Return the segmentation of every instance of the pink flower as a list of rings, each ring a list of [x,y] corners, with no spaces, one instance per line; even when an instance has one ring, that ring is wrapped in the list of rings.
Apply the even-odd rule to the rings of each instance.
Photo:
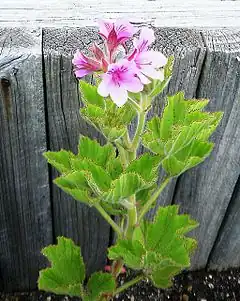
[[[84,76],[93,72],[101,70],[101,63],[94,59],[90,58],[86,56],[78,50],[75,54],[73,59],[72,62],[74,66],[74,69],[76,77],[80,78]]]
[[[128,21],[124,20],[118,20],[114,23],[109,22],[100,20],[98,21],[99,25],[99,34],[105,38],[107,42],[108,49],[110,54],[120,45],[124,45],[125,42],[132,37],[135,32],[133,25],[131,25]]]
[[[104,53],[95,43],[89,47],[89,49],[94,55],[97,60],[100,61],[105,57]]]
[[[103,80],[98,87],[98,93],[104,97],[107,97],[109,94],[113,101],[119,107],[123,105],[127,102],[128,98],[128,91],[135,93],[137,93],[143,90],[143,85],[139,79],[136,75],[137,71],[138,71],[134,62],[131,62],[125,59],[124,59],[116,63],[108,65],[108,71],[102,75]]]
[[[139,39],[134,41],[135,48],[131,55],[128,58],[129,61],[134,61],[138,69],[138,73],[137,74],[143,84],[149,84],[150,82],[149,78],[164,80],[164,75],[163,71],[157,69],[164,67],[163,66],[167,63],[167,59],[162,53],[152,50],[148,50],[150,45],[155,41],[154,33],[152,29],[146,28],[142,28]]]

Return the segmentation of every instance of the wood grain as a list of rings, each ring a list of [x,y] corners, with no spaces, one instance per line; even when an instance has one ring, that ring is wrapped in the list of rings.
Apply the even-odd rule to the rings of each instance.
[[[230,267],[236,267],[236,268],[240,266],[240,217],[240,180],[238,180],[230,203],[220,229],[219,234],[217,238],[209,260],[208,269],[213,270],[222,270],[226,269]]]
[[[93,40],[97,38],[96,32],[90,29],[48,29],[44,30],[43,41],[46,86],[47,108],[49,132],[49,143],[50,149],[56,151],[62,148],[71,150],[76,152],[80,134],[86,135],[96,139],[101,140],[99,134],[82,119],[79,113],[80,103],[80,96],[78,93],[77,81],[73,75],[72,66],[72,54],[77,48],[81,49],[87,49],[87,45]],[[75,242],[81,246],[83,254],[89,273],[98,269],[102,268],[106,260],[106,251],[109,243],[110,229],[107,224],[95,210],[84,205],[74,200],[54,185],[52,187],[53,211],[54,233],[55,237],[61,235],[72,238]],[[52,179],[57,176],[56,172],[52,170]]]
[[[186,1],[168,0],[155,1],[143,0],[120,0],[116,1],[108,0],[103,0],[99,1],[95,0],[44,0],[40,1],[26,0],[1,0],[0,7],[0,23],[3,26],[20,26],[65,27],[80,27],[96,25],[96,20],[101,19],[107,19],[126,18],[135,23],[147,24],[151,24],[157,27],[168,27],[207,28],[240,27],[240,1],[190,0]]]
[[[239,175],[240,167],[240,155],[239,151],[240,147],[240,133],[239,129],[240,117],[239,111],[240,87],[240,63],[239,59],[240,45],[240,36],[238,31],[234,32],[227,30],[222,31],[212,31],[204,32],[203,35],[207,49],[207,53],[200,78],[197,93],[197,98],[210,98],[210,103],[207,109],[210,111],[224,111],[224,117],[219,127],[212,137],[212,139],[215,143],[215,148],[212,154],[204,163],[182,175],[178,183],[174,199],[175,203],[181,204],[181,211],[189,213],[200,222],[200,227],[193,232],[193,236],[197,237],[199,243],[198,248],[193,259],[193,269],[205,268],[210,253],[215,241],[216,237],[232,195],[236,183]]]
[[[2,288],[6,291],[26,290],[35,289],[38,272],[46,263],[39,251],[46,245],[52,243],[52,226],[48,180],[48,167],[41,153],[46,150],[46,128],[45,121],[42,73],[41,42],[41,31],[37,29],[32,31],[21,29],[6,29],[0,28],[0,164],[1,168],[0,179],[0,273],[2,281]]]

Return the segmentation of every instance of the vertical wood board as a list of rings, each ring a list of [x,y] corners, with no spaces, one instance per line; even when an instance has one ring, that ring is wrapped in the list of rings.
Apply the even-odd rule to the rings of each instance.
[[[2,280],[2,287],[5,291],[28,290],[35,289],[39,269],[45,266],[45,260],[40,252],[43,247],[52,242],[52,227],[48,180],[48,168],[42,154],[46,149],[46,134],[42,74],[41,37],[41,31],[37,29],[32,31],[21,29],[0,29],[0,164],[1,168],[0,179],[0,273]]]
[[[217,238],[209,260],[208,268],[211,270],[223,270],[232,267],[239,268],[240,264],[240,177],[235,187],[235,191],[234,192],[223,222],[221,226],[219,234]]]
[[[80,104],[80,96],[78,90],[78,83],[74,76],[72,68],[72,55],[77,49],[86,50],[88,46],[92,41],[97,39],[97,35],[95,31],[90,28],[86,29],[85,28],[79,29],[44,29],[43,38],[43,44],[46,84],[47,108],[49,132],[49,143],[51,151],[57,151],[62,148],[76,152],[80,134],[88,136],[102,142],[102,137],[88,124],[81,117],[79,112]],[[75,242],[81,246],[83,256],[89,273],[102,268],[106,260],[106,252],[109,242],[110,232],[110,228],[100,215],[94,209],[76,201],[53,184],[51,187],[52,191],[53,205],[54,231],[55,237],[62,235],[72,238]],[[57,177],[56,171],[52,169],[52,179]]]
[[[197,98],[208,98],[211,100],[206,110],[213,111],[224,111],[224,116],[222,121],[216,132],[212,136],[211,140],[215,142],[215,146],[214,150],[210,156],[205,162],[182,175],[178,184],[174,199],[175,203],[180,204],[181,211],[191,214],[201,225],[191,234],[198,239],[198,247],[192,261],[192,268],[197,269],[204,268],[208,262],[208,258],[215,241],[218,232],[230,200],[239,175],[240,147],[240,135],[239,130],[240,116],[239,112],[240,86],[240,63],[239,59],[240,45],[240,36],[238,32],[225,30],[223,31],[210,31],[202,33],[205,41],[207,49],[207,53],[202,72],[199,81],[199,85],[197,91]]]

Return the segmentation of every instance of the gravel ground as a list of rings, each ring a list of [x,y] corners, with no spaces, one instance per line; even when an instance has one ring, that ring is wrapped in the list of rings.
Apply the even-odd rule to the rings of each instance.
[[[240,301],[240,269],[235,269],[222,272],[209,272],[207,273],[203,271],[195,272],[185,272],[175,278],[173,287],[164,291],[154,288],[149,282],[144,281],[132,287],[122,294],[116,297],[114,301],[142,301],[149,300],[170,301],[168,300],[177,301]],[[38,292],[33,292],[29,293],[0,294],[0,300],[3,301],[74,301],[80,300],[77,298],[72,298],[61,296],[56,296],[49,294]],[[122,277],[121,282],[124,283],[125,279],[123,278],[131,279],[132,275],[133,274],[129,273],[126,277]]]

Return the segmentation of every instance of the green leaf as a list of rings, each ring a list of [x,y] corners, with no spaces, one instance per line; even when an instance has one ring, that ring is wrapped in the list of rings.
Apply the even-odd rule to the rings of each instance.
[[[88,297],[89,297],[89,301],[96,301],[103,293],[108,294],[109,294],[113,293],[116,287],[115,279],[114,278],[111,274],[107,273],[99,272],[93,273],[89,280],[87,286],[89,292]]]
[[[81,190],[84,190],[88,188],[88,184],[85,178],[84,172],[82,171],[77,171],[72,173],[64,175],[54,180],[55,183],[60,186],[69,188],[69,189],[73,188],[77,188]]]
[[[111,142],[117,140],[125,134],[127,130],[127,127],[135,116],[136,116],[136,112],[129,102],[124,105],[123,107],[119,108],[113,103],[111,99],[107,98],[103,98],[97,94],[97,88],[85,82],[81,82],[80,88],[84,97],[84,101],[85,107],[80,109],[82,115],[88,122],[92,124]]]
[[[191,99],[193,100],[188,100],[187,103],[187,111],[190,113],[195,111],[199,111],[203,109],[208,105],[209,101],[209,99]]]
[[[108,203],[103,200],[100,203],[101,205],[108,214],[113,215],[117,215],[115,216],[126,214],[126,209],[124,209],[121,203],[118,204]]]
[[[167,171],[169,175],[174,176],[180,175],[180,174],[193,167],[204,161],[210,154],[215,144],[206,142],[202,142],[195,140],[192,143],[181,149],[173,155],[168,158],[164,159],[162,163],[163,168]]]
[[[168,60],[167,63],[164,68],[164,76],[165,78],[169,78],[172,74],[174,62],[174,57],[173,55],[169,57],[168,56]]]
[[[156,181],[158,176],[157,171],[158,167],[160,163],[160,159],[159,156],[152,155],[149,153],[145,153],[137,159],[131,162],[129,166],[127,167],[126,172],[134,172],[138,174],[147,182],[154,182]]]
[[[107,171],[110,175],[113,180],[114,180],[120,176],[120,175],[123,171],[122,165],[120,160],[118,156],[117,158],[116,158],[109,160],[106,167]]]
[[[186,267],[190,265],[189,257],[189,253],[185,246],[187,242],[193,243],[193,241],[188,238],[182,235],[196,228],[199,225],[195,221],[190,219],[188,215],[178,215],[178,206],[174,206],[160,207],[155,218],[153,223],[146,224],[144,229],[145,233],[146,245],[148,249],[160,254],[165,258],[169,258],[175,262],[179,265]]]
[[[52,165],[54,167],[61,173],[66,173],[70,171],[71,171],[71,159],[74,158],[74,154],[69,151],[61,150],[57,152],[55,152],[49,151],[44,153],[44,157],[47,159],[48,163]]]
[[[113,260],[122,259],[123,259],[125,264],[129,267],[133,269],[141,269],[142,267],[142,257],[144,256],[145,252],[145,251],[142,245],[139,241],[135,240],[132,241],[128,240],[119,240],[115,246],[109,248],[108,251],[108,257]]]
[[[108,161],[109,160],[115,158],[115,151],[114,147],[110,144],[105,144],[107,145],[102,146],[96,141],[84,136],[83,136],[81,137],[80,137],[78,149],[79,149],[78,157],[82,158],[86,158],[89,159],[94,162],[94,163],[103,167],[105,167]]]
[[[165,155],[165,142],[161,141],[159,138],[155,138],[154,132],[150,131],[147,131],[142,138],[142,142],[145,147],[149,149],[155,154],[159,155],[160,158],[163,158]]]
[[[157,267],[153,272],[151,276],[151,278],[155,286],[164,289],[170,287],[172,284],[172,279],[174,275],[178,274],[181,270],[181,266],[177,266],[174,262],[168,259],[164,260],[162,260],[157,266]]]
[[[146,221],[142,221],[140,225],[134,229],[132,240],[118,240],[115,246],[109,248],[109,258],[113,260],[122,259],[127,266],[134,269],[142,270],[146,277],[150,278],[157,287],[164,288],[170,286],[172,277],[183,269],[190,266],[190,256],[196,247],[196,241],[193,239],[185,236],[188,232],[196,228],[199,225],[187,215],[178,215],[178,206],[174,205],[175,206],[160,207],[153,222]]]
[[[155,117],[148,122],[147,129],[142,138],[143,145],[161,157],[163,169],[165,169],[170,177],[176,176],[204,161],[211,152],[213,148],[213,144],[208,141],[210,136],[216,128],[222,117],[222,113],[220,112],[209,113],[200,111],[207,105],[208,100],[185,100],[182,92],[168,97],[168,102],[164,110],[161,118]]]
[[[148,188],[141,190],[136,193],[136,200],[138,204],[139,207],[137,208],[139,209],[147,202],[154,191],[155,189],[156,191],[157,185],[156,183],[154,184]],[[151,205],[154,207],[155,207],[155,204]]]
[[[104,110],[96,106],[91,105],[89,104],[88,106],[80,109],[81,116],[82,115],[85,119],[85,120],[91,124],[99,131],[110,141],[114,141],[118,139],[124,135],[127,130],[126,126],[122,124],[117,124],[112,122],[110,126],[109,121],[107,118],[108,114],[109,113]]]
[[[75,199],[82,202],[89,204],[91,207],[96,200],[94,195],[90,195],[89,191],[89,187],[84,171],[77,171],[55,179],[54,183],[64,191],[69,194]]]
[[[51,263],[51,267],[40,271],[40,275],[38,281],[38,288],[45,291],[52,292],[58,294],[66,294],[72,296],[76,296],[80,297],[82,294],[82,284],[85,277],[85,269],[83,261],[81,254],[80,247],[74,245],[73,241],[69,239],[62,237],[57,237],[58,244],[49,246],[43,249],[42,252],[48,259]]]
[[[146,183],[143,180],[140,176],[135,173],[125,173],[127,174],[122,174],[119,178],[112,182],[111,189],[110,191],[104,194],[102,199],[107,202],[112,203],[119,203],[120,201],[125,199],[135,194],[139,191],[147,187]]]
[[[103,97],[99,95],[97,91],[97,87],[88,83],[84,81],[79,81],[80,90],[82,97],[82,99],[84,103],[94,105],[98,107],[103,108],[105,107],[105,102]]]
[[[98,165],[97,165],[90,160],[86,159],[77,158],[72,160],[72,165],[74,170],[79,171],[84,171],[85,178],[86,178],[89,185],[91,186],[91,184],[95,185],[97,186],[99,191],[106,191],[111,188],[110,187],[111,183],[112,180],[110,176],[105,170],[105,169]]]

